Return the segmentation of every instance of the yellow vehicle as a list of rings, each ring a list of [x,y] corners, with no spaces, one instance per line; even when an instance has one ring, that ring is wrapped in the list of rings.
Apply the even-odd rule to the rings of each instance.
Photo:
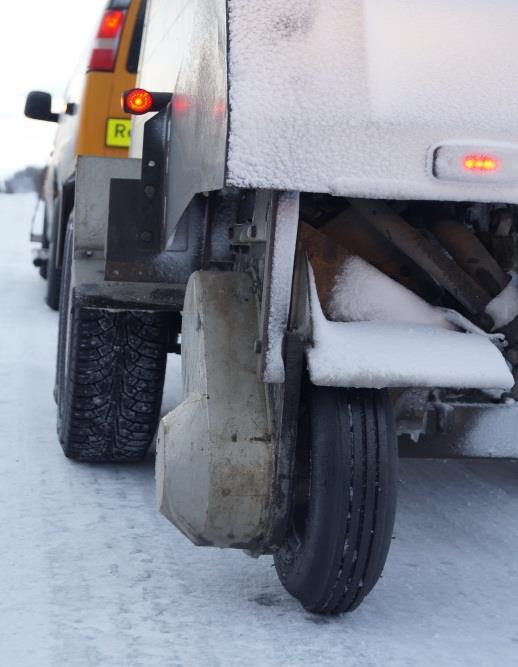
[[[121,111],[120,102],[121,92],[135,85],[143,30],[146,0],[111,0],[104,11],[93,45],[79,64],[67,87],[64,107],[60,113],[53,113],[51,94],[35,90],[27,96],[25,115],[30,118],[57,123],[57,131],[52,154],[49,161],[44,187],[45,221],[41,247],[34,261],[42,276],[47,278],[47,303],[53,309],[58,310],[65,231],[68,219],[74,205],[77,156],[128,157],[131,122],[129,116]]]

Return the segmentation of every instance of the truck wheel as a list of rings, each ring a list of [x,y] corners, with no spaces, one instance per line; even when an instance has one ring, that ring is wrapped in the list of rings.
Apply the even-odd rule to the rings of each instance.
[[[294,476],[292,513],[287,538],[274,557],[277,573],[284,587],[310,612],[322,614],[337,614],[354,610],[372,589],[381,575],[391,542],[395,512],[397,455],[395,431],[387,392],[376,390],[352,390],[316,387],[308,384],[301,410]]]
[[[46,267],[46,276],[47,282],[46,301],[47,305],[53,310],[58,311],[60,303],[60,292],[62,268],[57,265],[57,237],[58,233],[57,226],[57,215],[55,215],[50,234],[50,238],[48,255],[48,259]]]
[[[118,312],[81,308],[76,301],[71,286],[72,242],[72,226],[68,227],[66,239],[57,362],[58,434],[66,457],[85,462],[125,462],[141,459],[146,453],[154,437],[158,425],[166,366],[168,335],[168,321],[166,313]]]

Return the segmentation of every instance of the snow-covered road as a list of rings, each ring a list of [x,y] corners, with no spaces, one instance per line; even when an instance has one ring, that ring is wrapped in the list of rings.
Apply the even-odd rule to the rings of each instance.
[[[30,264],[28,232],[34,199],[30,196],[0,196],[0,277],[1,283],[0,382],[0,667],[54,667],[293,666],[311,665],[404,667],[433,666],[515,667],[518,663],[518,465],[505,462],[445,462],[405,461],[401,463],[399,511],[393,546],[383,579],[358,612],[339,619],[313,618],[285,593],[278,582],[269,557],[253,560],[239,553],[195,548],[154,510],[153,459],[134,466],[91,466],[76,464],[63,457],[55,435],[55,407],[52,396],[57,316],[43,304],[44,284]],[[167,401],[173,403],[178,385],[178,360],[172,356]]]

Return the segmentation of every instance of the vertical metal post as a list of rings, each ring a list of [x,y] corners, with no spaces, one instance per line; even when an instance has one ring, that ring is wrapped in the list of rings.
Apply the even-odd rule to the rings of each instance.
[[[267,244],[260,327],[261,331],[262,353],[260,359],[259,373],[261,380],[268,384],[275,383],[283,384],[285,380],[285,373],[283,355],[283,342],[287,330],[291,301],[299,216],[299,192],[282,192],[274,196]]]

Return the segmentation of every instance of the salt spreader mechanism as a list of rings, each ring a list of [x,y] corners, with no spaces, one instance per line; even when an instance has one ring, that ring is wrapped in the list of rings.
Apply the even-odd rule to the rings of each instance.
[[[133,149],[139,156],[132,174],[111,181],[103,277],[74,287],[87,306],[169,312],[169,340],[182,349],[184,401],[161,421],[157,447],[157,497],[161,512],[196,545],[241,549],[255,555],[272,554],[281,583],[312,613],[331,614],[354,610],[374,587],[382,571],[391,541],[396,501],[397,442],[405,453],[433,456],[441,440],[441,454],[517,457],[518,441],[498,441],[490,420],[518,426],[516,378],[518,371],[518,127],[518,8],[505,1],[448,3],[447,20],[444,3],[305,0],[286,7],[285,1],[196,0],[178,14],[166,2],[150,1],[136,107],[157,113],[134,120]],[[493,49],[472,49],[491,33]],[[173,92],[158,103],[148,88]],[[490,439],[476,438],[479,420]],[[478,445],[471,451],[460,444],[468,437]]]

